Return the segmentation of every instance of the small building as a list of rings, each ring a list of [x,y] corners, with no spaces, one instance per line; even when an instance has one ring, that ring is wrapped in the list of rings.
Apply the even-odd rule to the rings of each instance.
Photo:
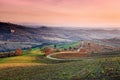
[[[13,29],[11,29],[11,33],[14,33],[16,31]]]

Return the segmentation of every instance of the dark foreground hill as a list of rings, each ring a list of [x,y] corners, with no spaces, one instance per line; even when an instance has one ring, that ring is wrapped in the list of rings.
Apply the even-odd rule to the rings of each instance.
[[[37,35],[39,35],[38,31],[39,33],[38,29],[32,28],[27,27],[19,25],[8,23],[2,23],[1,21],[0,26],[0,40],[5,41],[20,42],[37,42],[41,41],[41,37],[40,39],[39,36]]]

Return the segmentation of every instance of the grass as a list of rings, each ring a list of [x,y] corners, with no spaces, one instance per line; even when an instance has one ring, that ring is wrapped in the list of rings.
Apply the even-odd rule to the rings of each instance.
[[[39,55],[43,55],[39,49],[35,49],[37,50],[32,50],[28,51],[30,50],[26,51],[28,50],[22,52],[24,53],[20,56],[10,57],[6,58],[2,58],[0,59],[0,63],[28,63],[35,62],[36,61],[36,57]]]
[[[107,56],[103,58],[99,58],[81,59],[83,60],[65,62],[50,60],[48,59],[44,56],[43,55],[39,49],[35,49],[28,51],[24,51],[25,54],[21,55],[21,56],[6,58],[1,58],[0,61],[0,79],[3,80],[119,80],[120,78],[120,56],[117,56],[117,55],[113,57]]]
[[[80,45],[80,42],[72,42],[72,43],[60,44],[56,45],[56,48],[59,49],[64,49],[62,50],[66,49],[70,49],[68,48],[71,47],[73,48]],[[53,47],[55,46],[53,45],[49,45]]]
[[[31,50],[24,50],[22,55],[18,56],[10,57],[4,58],[0,58],[0,64],[3,63],[44,63],[48,64],[53,63],[59,63],[59,61],[55,61],[47,59],[44,55],[44,52],[43,54],[39,48],[35,48]]]

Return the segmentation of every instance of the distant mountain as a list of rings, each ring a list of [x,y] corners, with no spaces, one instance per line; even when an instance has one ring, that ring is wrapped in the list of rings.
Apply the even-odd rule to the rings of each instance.
[[[10,23],[0,22],[0,40],[5,41],[22,42],[43,42],[41,43],[45,42],[50,43],[67,42],[71,42],[83,40],[87,40],[100,39],[109,39],[117,37],[120,37],[120,30],[114,30],[110,29],[112,30],[96,29],[78,29],[80,28],[76,29],[58,28],[50,27],[42,26],[38,28],[33,28],[28,26],[24,26]]]
[[[53,27],[41,26],[37,28],[34,26],[26,26],[15,24],[10,23],[0,22],[0,51],[8,51],[13,49],[13,50],[17,48],[24,48],[22,49],[26,48],[33,47],[41,45],[42,47],[42,45],[55,44],[61,44],[66,43],[79,41],[84,40],[103,40],[108,41],[112,43],[112,41],[116,42],[116,39],[118,43],[119,42],[120,34],[120,30],[110,29],[111,30],[103,29],[88,29],[72,28],[61,28]]]

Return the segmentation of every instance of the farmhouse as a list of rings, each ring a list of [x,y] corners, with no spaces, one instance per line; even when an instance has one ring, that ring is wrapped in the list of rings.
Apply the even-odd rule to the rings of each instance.
[[[14,33],[16,31],[13,29],[11,29],[11,33]]]

